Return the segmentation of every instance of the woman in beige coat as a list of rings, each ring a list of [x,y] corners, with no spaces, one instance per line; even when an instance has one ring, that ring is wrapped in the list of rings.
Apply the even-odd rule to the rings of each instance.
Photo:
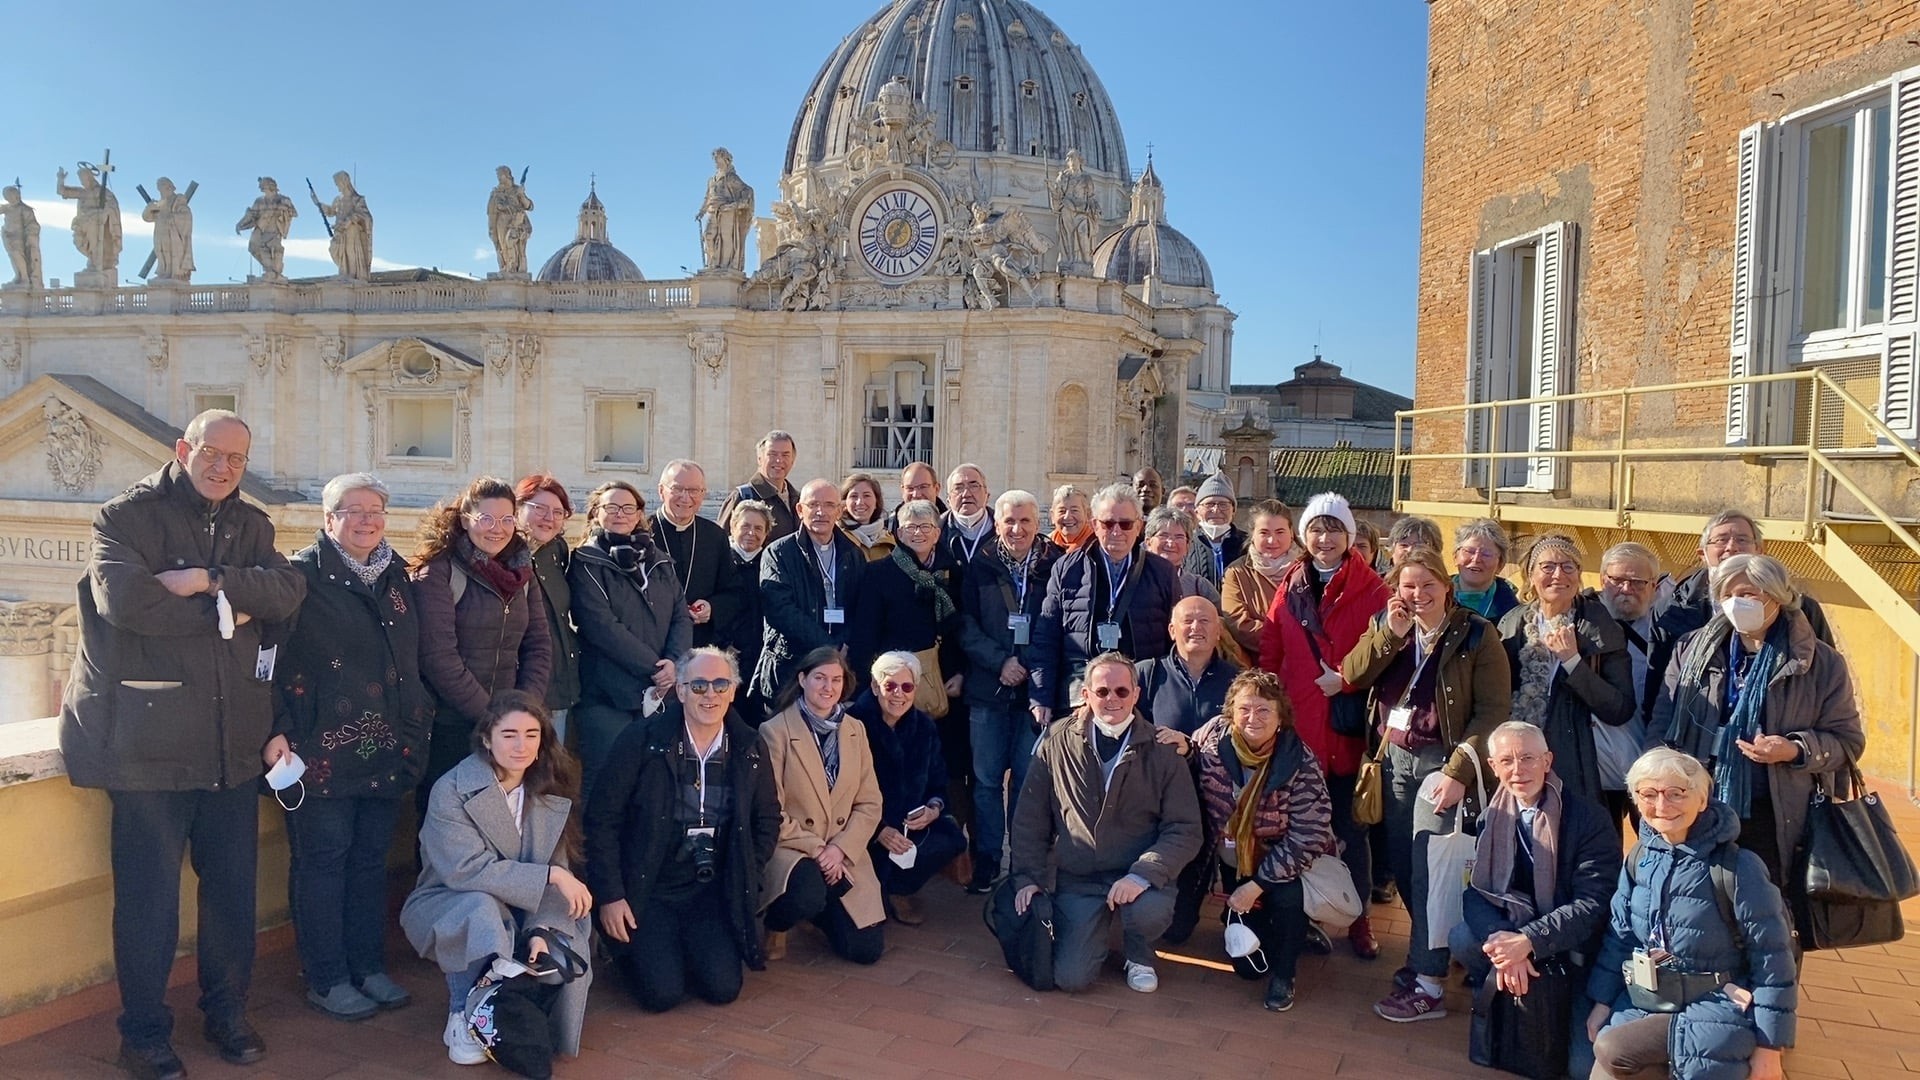
[[[862,965],[876,963],[884,949],[882,930],[885,914],[879,883],[867,849],[881,819],[882,800],[866,731],[860,720],[845,714],[844,702],[854,681],[837,649],[826,645],[807,654],[760,734],[779,793],[782,815],[779,845],[766,866],[766,958],[784,957],[786,932],[804,920],[821,928],[835,954]]]

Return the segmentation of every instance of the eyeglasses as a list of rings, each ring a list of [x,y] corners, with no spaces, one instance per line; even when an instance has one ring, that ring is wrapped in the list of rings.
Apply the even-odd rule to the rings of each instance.
[[[243,471],[249,462],[249,455],[242,453],[224,453],[205,444],[199,444],[192,447],[193,451],[209,463],[224,463],[229,468],[235,471]]]
[[[1535,565],[1535,570],[1544,576],[1550,577],[1561,576],[1576,576],[1579,572],[1579,565],[1568,562],[1542,562]]]
[[[933,522],[901,523],[898,531],[902,533],[923,533],[938,529],[938,524]]]
[[[1111,531],[1130,531],[1141,523],[1139,518],[1131,519],[1097,519],[1095,524],[1103,529]]]
[[[639,506],[634,504],[624,504],[602,503],[600,509],[605,516],[631,517],[637,515],[641,512]]]
[[[697,497],[704,496],[707,490],[704,486],[700,487],[689,487],[677,485],[670,485],[667,492],[673,496],[692,496]]]
[[[1491,759],[1491,764],[1497,768],[1506,769],[1517,765],[1529,768],[1539,765],[1543,760],[1543,756],[1539,754],[1524,754],[1515,756],[1504,756]]]
[[[912,682],[904,682],[884,681],[881,685],[882,691],[887,694],[910,693],[916,691],[916,684]]]
[[[1692,793],[1685,788],[1649,788],[1634,791],[1634,799],[1644,805],[1651,805],[1663,800],[1669,803],[1683,803]]]
[[[953,491],[986,491],[986,486],[983,482],[975,480],[964,480],[951,486]]]
[[[1638,591],[1654,584],[1650,579],[1634,577],[1618,577],[1611,575],[1603,575],[1603,582],[1609,587],[1616,589]]]
[[[373,522],[384,521],[389,514],[386,510],[343,510],[326,511],[329,516],[341,519],[365,522]]]
[[[1097,698],[1104,699],[1111,697],[1121,700],[1125,700],[1131,697],[1134,692],[1134,688],[1125,686],[1117,687],[1089,687],[1089,691]]]
[[[469,520],[472,525],[484,531],[490,531],[500,527],[511,528],[516,525],[515,519],[511,516],[496,517],[488,514],[469,514]]]
[[[723,694],[733,689],[735,685],[734,680],[725,677],[712,679],[697,678],[685,681],[680,684],[695,695]]]
[[[572,515],[562,507],[550,507],[543,504],[529,502],[522,504],[522,508],[530,518],[538,518],[544,520],[557,520],[564,521]]]
[[[1743,534],[1734,534],[1710,537],[1706,540],[1703,546],[1710,549],[1719,550],[1744,550],[1757,547],[1756,541],[1750,536]]]

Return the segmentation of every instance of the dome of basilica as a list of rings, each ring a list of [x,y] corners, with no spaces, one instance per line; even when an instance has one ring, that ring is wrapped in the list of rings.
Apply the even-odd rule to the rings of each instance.
[[[1025,0],[895,0],[845,38],[818,73],[796,116],[784,166],[788,175],[842,156],[859,144],[854,133],[882,87],[896,76],[906,77],[915,97],[935,118],[934,136],[949,141],[961,153],[975,152],[1059,161],[1069,149],[1080,149],[1088,169],[1122,178],[1129,176],[1125,145],[1117,115],[1100,81],[1079,50],[1049,18]]]
[[[1165,212],[1165,192],[1150,160],[1134,188],[1128,222],[1101,242],[1093,254],[1093,275],[1128,285],[1141,285],[1151,273],[1164,285],[1213,289],[1213,281],[1208,263],[1197,246],[1188,237],[1167,223]]]
[[[575,241],[557,250],[543,265],[537,275],[537,280],[544,282],[620,281],[645,281],[644,275],[634,261],[612,244],[608,238],[606,209],[592,187],[580,210]]]

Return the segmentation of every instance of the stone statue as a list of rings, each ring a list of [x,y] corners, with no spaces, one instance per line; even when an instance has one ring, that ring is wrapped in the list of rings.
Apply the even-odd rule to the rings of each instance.
[[[1065,168],[1048,183],[1050,202],[1059,219],[1059,268],[1064,272],[1088,273],[1091,269],[1092,256],[1096,239],[1095,232],[1100,215],[1097,194],[1092,177],[1085,172],[1083,155],[1076,149],[1067,151]]]
[[[488,276],[496,279],[525,280],[529,278],[526,255],[532,230],[529,213],[534,207],[522,184],[516,182],[510,166],[502,165],[496,168],[497,185],[490,193],[487,212],[489,232],[497,253],[499,272]]]
[[[292,199],[280,193],[276,181],[270,177],[261,177],[258,182],[261,193],[236,225],[236,234],[252,229],[247,249],[264,270],[259,280],[269,283],[284,283],[284,241],[290,231],[292,220],[299,215]]]
[[[4,287],[16,289],[39,289],[43,287],[39,224],[34,210],[23,201],[18,185],[7,185],[0,194],[0,235],[16,276]]]
[[[1032,302],[1037,302],[1031,278],[1024,265],[1022,255],[1032,252],[1038,241],[1030,225],[1017,209],[1008,211],[997,220],[992,219],[989,207],[976,204],[971,209],[970,222],[953,227],[948,234],[951,250],[949,270],[964,278],[971,287],[966,292],[968,307],[990,311],[999,306],[1001,287],[995,276],[1004,281],[1009,294],[1012,287],[1018,285]]]
[[[104,181],[102,171],[83,161],[79,166],[79,186],[68,185],[66,169],[58,169],[56,191],[61,198],[74,199],[77,203],[72,229],[73,243],[87,261],[87,268],[74,278],[77,285],[99,287],[114,287],[118,281],[117,269],[123,238],[118,199]]]
[[[716,148],[712,154],[716,171],[707,186],[704,200],[695,218],[702,223],[703,271],[743,272],[746,234],[752,223],[755,203],[753,189],[743,181],[735,170],[731,153],[726,148]]]
[[[340,171],[332,175],[339,195],[329,204],[321,204],[315,199],[324,220],[328,221],[332,236],[329,247],[329,254],[337,269],[337,280],[350,283],[365,283],[371,274],[373,221],[366,199],[356,190],[348,172]]]
[[[191,185],[186,193],[178,193],[169,177],[161,177],[156,182],[158,197],[149,201],[142,213],[142,219],[154,225],[153,249],[157,275],[152,281],[156,283],[188,283],[195,268],[192,250],[192,214],[190,202],[195,185]]]

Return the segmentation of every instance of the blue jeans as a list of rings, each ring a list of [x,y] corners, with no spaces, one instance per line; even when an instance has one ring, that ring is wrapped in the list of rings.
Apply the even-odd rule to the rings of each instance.
[[[386,861],[401,801],[397,798],[310,798],[286,815],[290,849],[289,898],[298,951],[309,988],[323,995],[334,986],[384,972],[384,946],[387,917]]]
[[[990,705],[976,702],[971,707],[970,728],[974,782],[973,854],[976,878],[987,880],[998,875],[1007,833],[1007,822],[1011,819],[1032,758],[1037,736],[1033,729],[1031,715],[1027,708],[996,702]],[[1011,787],[1004,780],[1010,770],[1012,778]]]

